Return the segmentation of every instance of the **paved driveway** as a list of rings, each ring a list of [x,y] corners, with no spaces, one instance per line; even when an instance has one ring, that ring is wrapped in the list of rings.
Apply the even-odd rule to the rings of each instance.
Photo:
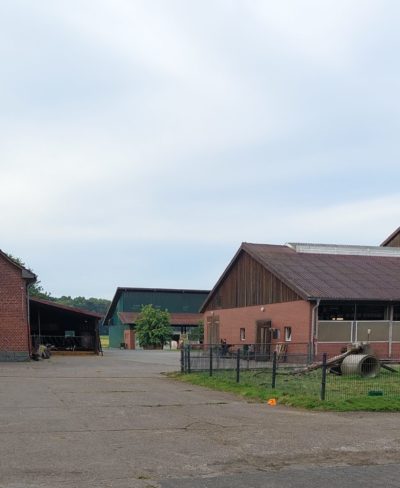
[[[113,487],[117,488],[156,487],[170,488],[203,487],[215,488],[236,487],[313,487],[325,483],[331,487],[398,486],[400,451],[400,423],[398,414],[356,413],[352,414],[314,413],[242,401],[232,395],[212,391],[172,380],[159,373],[179,369],[179,356],[174,352],[107,351],[103,357],[53,357],[48,361],[19,364],[0,363],[0,488],[76,488]]]

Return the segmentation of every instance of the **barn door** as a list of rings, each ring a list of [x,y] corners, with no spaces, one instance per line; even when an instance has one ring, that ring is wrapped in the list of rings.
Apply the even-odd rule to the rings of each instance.
[[[207,327],[208,331],[207,338],[208,344],[219,345],[220,341],[220,329],[219,316],[211,316],[207,317]]]
[[[256,349],[257,355],[260,360],[264,360],[266,361],[270,359],[271,351],[271,321],[256,321],[256,336],[257,340]]]

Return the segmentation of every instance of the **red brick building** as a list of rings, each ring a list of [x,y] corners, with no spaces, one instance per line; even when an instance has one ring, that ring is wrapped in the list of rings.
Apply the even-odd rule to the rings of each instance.
[[[201,310],[204,314],[206,342],[215,344],[225,339],[230,344],[248,346],[252,345],[267,354],[279,343],[283,343],[289,352],[316,355],[323,352],[336,353],[349,342],[369,341],[378,354],[389,357],[400,356],[400,249],[395,247],[374,247],[301,244],[274,245],[243,243],[207,298]]]
[[[30,358],[31,348],[29,318],[29,309],[27,288],[29,284],[36,281],[36,276],[30,271],[14,262],[4,253],[0,250],[0,360],[26,360]]]

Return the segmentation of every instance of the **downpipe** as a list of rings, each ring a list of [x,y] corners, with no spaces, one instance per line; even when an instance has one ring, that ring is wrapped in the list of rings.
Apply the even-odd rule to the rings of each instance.
[[[315,306],[312,309],[311,321],[310,326],[310,338],[309,357],[311,363],[314,359],[316,353],[315,346],[315,342],[314,342],[316,330],[316,322],[318,315],[317,311],[319,307],[321,299],[317,299]]]

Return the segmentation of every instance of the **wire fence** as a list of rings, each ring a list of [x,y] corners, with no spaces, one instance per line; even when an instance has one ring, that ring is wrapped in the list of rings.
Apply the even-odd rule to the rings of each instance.
[[[238,384],[252,388],[263,388],[279,391],[280,395],[302,396],[306,398],[333,401],[348,400],[354,398],[383,397],[400,401],[400,358],[380,359],[371,354],[344,354],[340,357],[325,353],[313,358],[306,344],[290,344],[289,346],[282,344],[256,345],[245,348],[241,345],[236,345],[214,344],[195,347],[185,346],[181,351],[181,372],[185,374],[200,373],[220,380],[229,384]]]

